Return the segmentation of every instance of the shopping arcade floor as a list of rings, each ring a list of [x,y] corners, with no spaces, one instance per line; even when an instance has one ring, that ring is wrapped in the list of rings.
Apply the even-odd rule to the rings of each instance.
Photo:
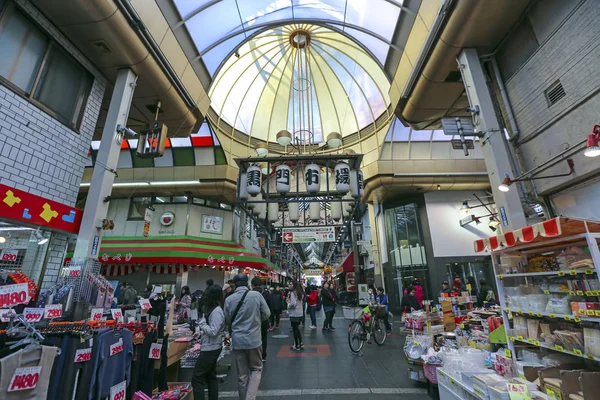
[[[298,353],[291,352],[290,348],[293,338],[288,318],[282,319],[280,329],[268,333],[267,361],[264,366],[258,398],[282,397],[286,400],[299,399],[305,400],[316,399],[363,399],[367,396],[379,399],[402,399],[413,400],[428,398],[426,385],[409,379],[406,360],[403,351],[404,338],[395,333],[388,337],[383,346],[379,347],[374,343],[365,345],[362,356],[353,355],[349,349],[347,337],[348,321],[344,319],[339,309],[333,323],[337,330],[324,335],[321,330],[323,318],[318,318],[318,329],[312,330],[307,327],[301,328],[305,350]],[[219,383],[220,398],[237,398],[237,376],[234,365],[223,383]],[[394,331],[398,332],[398,321],[393,326]],[[223,362],[230,362],[232,357],[227,357]],[[273,337],[287,334],[285,338]],[[310,320],[307,315],[308,324]]]

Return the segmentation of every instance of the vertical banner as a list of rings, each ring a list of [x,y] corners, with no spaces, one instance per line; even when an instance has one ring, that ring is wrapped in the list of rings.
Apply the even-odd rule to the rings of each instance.
[[[147,207],[145,211],[144,220],[143,237],[148,237],[149,235],[150,224],[152,220],[154,210],[155,209],[151,207]]]

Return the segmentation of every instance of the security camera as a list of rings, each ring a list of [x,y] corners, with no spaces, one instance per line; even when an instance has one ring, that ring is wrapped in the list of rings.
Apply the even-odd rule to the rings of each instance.
[[[118,126],[117,124],[117,132],[122,135],[138,136],[137,135],[137,133],[130,128],[127,127],[119,124]]]

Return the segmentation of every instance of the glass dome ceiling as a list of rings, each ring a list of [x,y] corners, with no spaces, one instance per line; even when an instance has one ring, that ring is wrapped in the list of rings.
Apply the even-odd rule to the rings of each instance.
[[[274,142],[276,133],[284,129],[297,135],[302,131],[309,130],[314,134],[313,143],[322,143],[330,132],[338,132],[347,136],[375,123],[388,109],[390,102],[388,94],[390,85],[378,61],[353,39],[346,35],[324,26],[308,24],[289,24],[264,30],[244,43],[224,62],[214,80],[210,91],[211,105],[221,121],[253,138]]]

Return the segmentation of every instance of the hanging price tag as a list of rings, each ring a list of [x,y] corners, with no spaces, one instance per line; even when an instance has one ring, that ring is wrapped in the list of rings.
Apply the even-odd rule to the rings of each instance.
[[[565,272],[563,271],[558,271],[557,275],[558,273],[558,277],[559,276],[561,277],[565,275]]]
[[[520,309],[518,310],[517,311],[518,314],[522,314],[524,312]]]
[[[20,284],[16,284],[10,285],[0,286],[0,308],[10,307],[21,304],[25,304],[29,303],[30,299],[27,282]]]
[[[563,316],[564,320],[569,321],[571,321],[571,317],[566,315]]]
[[[113,386],[110,388],[110,392],[109,399],[112,400],[124,400],[126,395],[126,381],[123,381],[118,384]]]
[[[111,312],[113,319],[119,322],[122,322],[123,320],[123,315],[121,309],[111,309]]]
[[[543,290],[543,293],[547,295],[549,295],[550,294],[549,290]]]
[[[531,316],[535,315],[534,314],[532,311],[528,311],[528,315]]]
[[[585,357],[592,360],[595,360],[595,357],[591,354],[586,354]]]
[[[556,318],[555,314],[549,314],[549,317],[552,318]]]
[[[593,270],[591,269],[586,269],[585,272],[585,274],[589,275],[593,274]]]
[[[577,274],[578,273],[574,270],[570,270],[572,271],[569,271],[569,274],[573,276]]]
[[[541,345],[540,341],[536,340],[533,344],[537,346],[540,346]]]
[[[569,295],[574,296],[575,296],[576,292],[575,294],[575,291],[569,291]]]
[[[536,314],[537,317],[542,317],[542,313],[538,312]]]
[[[54,304],[50,305],[46,305],[44,309],[44,318],[49,319],[59,318],[62,317],[62,304]]]
[[[564,351],[564,350],[563,346],[557,345],[554,346],[556,350],[560,351]]]
[[[582,296],[584,295],[584,291],[580,290],[577,290],[576,293],[578,296]]]
[[[577,316],[576,316],[572,319],[576,322],[581,322],[581,318]]]
[[[110,346],[110,356],[113,356],[123,351],[124,348],[122,339],[119,339],[119,341]]]
[[[524,339],[523,336],[519,335],[518,334],[517,339],[522,341]]]
[[[103,309],[101,308],[94,308],[91,310],[91,314],[90,319],[93,321],[101,321],[101,320],[103,316]]]
[[[583,354],[581,350],[577,349],[575,349],[574,348],[573,353],[579,356],[583,356],[581,355]]]
[[[24,390],[29,390],[34,389],[37,385],[40,375],[41,370],[41,366],[33,367],[17,368],[14,373],[8,386],[8,392],[12,392]]]
[[[600,317],[600,310],[595,310],[595,315],[596,317]]]
[[[527,340],[528,343],[533,344],[533,339],[529,338]]]
[[[154,359],[160,359],[161,352],[162,348],[162,345],[161,344],[153,343],[151,345],[149,356],[149,358]]]
[[[10,322],[10,319],[13,318],[13,320],[15,319],[17,314],[16,313],[13,309],[3,309],[5,310],[0,310],[0,321],[3,322]]]
[[[75,355],[74,362],[76,363],[89,361],[91,358],[91,353],[92,349],[90,348],[84,348],[86,349],[81,349],[77,350]]]
[[[513,341],[515,341],[515,337],[513,336],[508,336],[508,340],[511,341],[515,342]]]
[[[25,308],[23,312],[23,316],[24,316],[26,321],[29,322],[39,322],[42,318],[44,315],[45,309],[43,308]]]
[[[152,308],[150,301],[147,299],[140,299],[139,302],[140,306],[142,310],[148,310],[151,308]]]

